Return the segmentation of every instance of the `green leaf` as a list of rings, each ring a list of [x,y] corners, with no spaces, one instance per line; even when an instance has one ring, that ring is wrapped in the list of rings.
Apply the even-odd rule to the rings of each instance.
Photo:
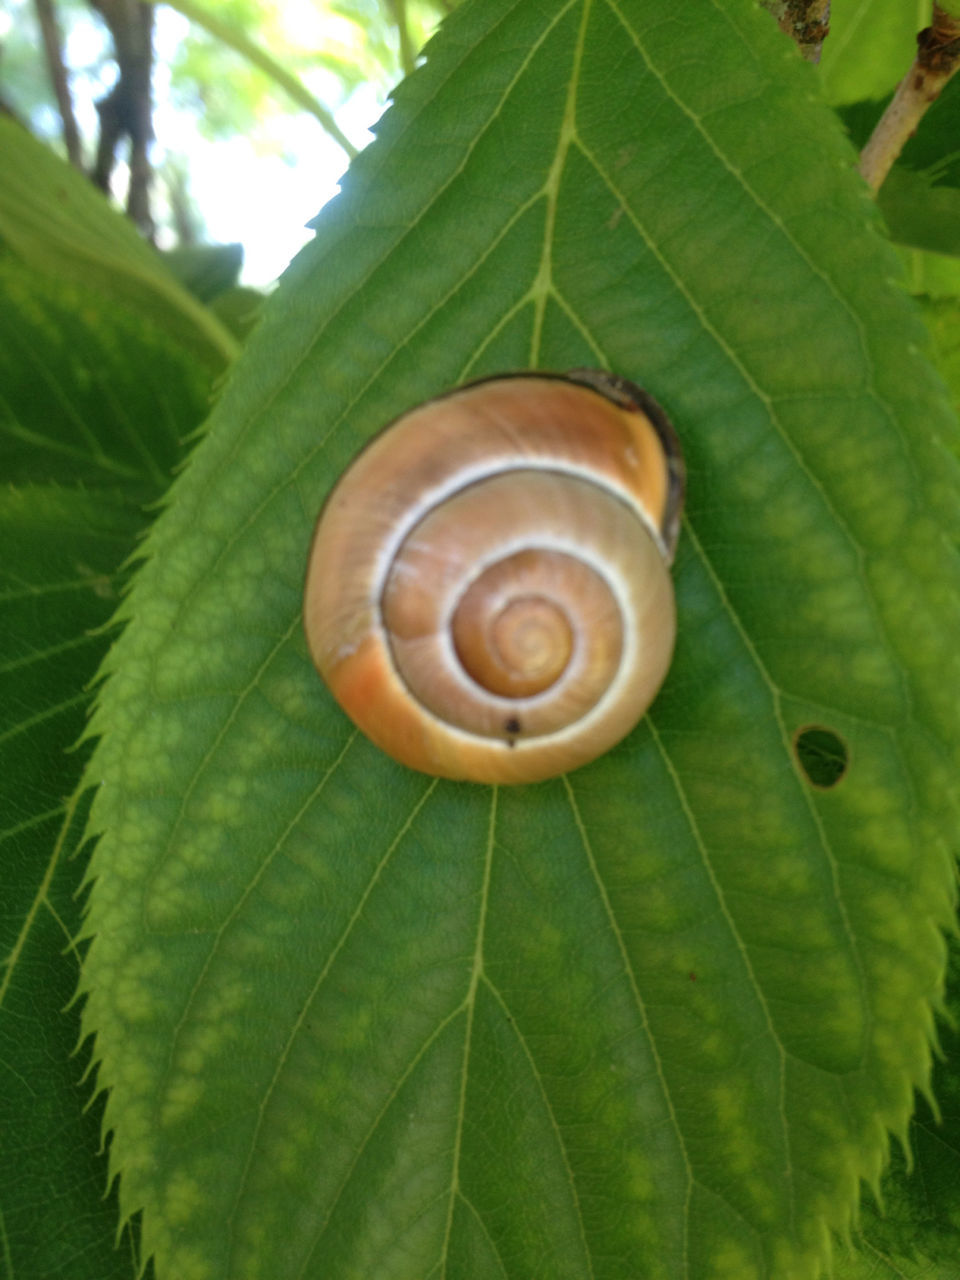
[[[834,0],[830,8],[830,34],[824,42],[820,66],[826,99],[837,105],[883,96],[892,90],[906,73],[916,55],[916,35],[930,23],[931,12],[929,0],[917,0],[905,3],[901,0]]]
[[[91,183],[8,118],[0,115],[0,155],[3,159],[3,182],[0,186],[0,246],[33,270],[74,284],[153,321],[216,372],[237,354],[237,344],[212,314],[179,285],[164,266],[159,254],[143,241],[131,223],[113,210]]]
[[[960,300],[953,298],[937,301],[927,300],[924,305],[924,316],[933,340],[933,347],[937,365],[952,394],[955,407],[960,408]],[[960,259],[957,264],[960,274]]]
[[[184,431],[195,428],[198,408],[205,405],[211,376],[178,345],[139,313],[117,309],[109,297],[89,293],[74,284],[60,282],[8,260],[0,260],[0,468],[6,481],[79,483],[121,492],[129,503],[153,500],[164,491],[171,468],[182,455]]]
[[[960,1238],[960,945],[952,944],[947,1006],[951,1021],[941,1034],[940,1052],[934,1069],[933,1088],[937,1103],[937,1114],[922,1100],[917,1118],[911,1123],[909,1141],[910,1160],[895,1150],[890,1171],[883,1183],[882,1209],[865,1204],[856,1238],[856,1263],[851,1259],[838,1267],[838,1278],[885,1275],[882,1265],[888,1267],[890,1276],[927,1277],[939,1280],[956,1280],[960,1273],[957,1243]]]
[[[266,296],[256,288],[237,286],[221,295],[212,302],[211,307],[220,320],[240,341],[244,341],[252,330],[262,310]]]
[[[82,1082],[86,1057],[73,1057],[79,1034],[79,1011],[63,1015],[77,986],[78,956],[72,942],[81,920],[76,896],[83,864],[67,859],[78,838],[71,795],[83,764],[83,756],[64,754],[82,733],[89,697],[82,685],[94,675],[107,645],[99,629],[115,607],[118,565],[130,550],[137,523],[123,503],[51,486],[0,489],[0,614],[3,628],[0,661],[0,852],[3,862],[4,910],[0,919],[0,1033],[3,1043],[4,1088],[0,1093],[0,1131],[4,1136],[0,1177],[5,1275],[135,1277],[129,1241],[122,1252],[115,1251],[117,1197],[104,1198],[106,1165],[97,1143],[101,1108],[85,1111],[91,1089]]]
[[[925,1086],[954,898],[960,606],[955,419],[921,350],[925,341],[833,114],[813,100],[813,75],[767,16],[743,1],[487,0],[454,13],[409,81],[269,305],[192,461],[151,533],[95,717],[94,808],[84,1027],[95,1034],[124,1212],[143,1210],[143,1242],[163,1277],[688,1277],[817,1277],[855,1210],[860,1179],[878,1180],[890,1131],[906,1134],[915,1086]],[[606,365],[647,385],[676,421],[689,463],[689,503],[675,572],[680,631],[673,669],[649,716],[616,751],[565,779],[501,791],[429,780],[393,764],[352,730],[310,668],[300,622],[302,575],[314,516],[345,462],[386,420],[447,386],[497,369]],[[810,784],[794,743],[810,727],[832,731],[850,763],[834,787]]]
[[[3,1276],[68,1276],[72,1280],[119,1280],[140,1274],[131,1239],[117,1251],[117,1188],[107,1197],[107,1162],[99,1138],[102,1106],[90,1107],[89,1046],[79,1053],[80,1011],[72,1001],[78,981],[81,859],[72,857],[86,812],[74,795],[88,752],[76,749],[92,698],[90,684],[110,643],[105,627],[117,606],[125,563],[147,521],[140,503],[160,497],[185,436],[196,429],[209,397],[209,375],[152,325],[111,304],[4,258],[0,263],[0,630],[0,857],[3,869],[3,911],[0,915],[0,1029],[4,1084],[0,1094],[0,1233]]]
[[[878,193],[878,205],[890,230],[891,238],[897,242],[941,254],[960,255],[960,188],[931,185],[927,176],[894,166]]]
[[[952,1262],[938,1263],[914,1252],[908,1255],[890,1255],[866,1241],[858,1240],[858,1248],[856,1252],[841,1251],[834,1272],[835,1280],[958,1280],[960,1269]]]
[[[164,262],[178,281],[201,302],[211,302],[236,286],[243,261],[243,245],[238,244],[204,244],[182,245],[167,251],[162,256]]]
[[[911,293],[937,299],[954,299],[960,296],[960,257],[937,254],[927,251],[897,246],[906,275],[906,284]]]

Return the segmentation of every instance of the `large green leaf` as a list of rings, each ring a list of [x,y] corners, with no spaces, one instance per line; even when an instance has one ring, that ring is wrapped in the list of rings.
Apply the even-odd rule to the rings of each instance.
[[[105,628],[119,600],[122,570],[147,522],[142,503],[160,497],[187,435],[195,431],[209,400],[209,374],[142,316],[115,308],[111,299],[89,294],[4,258],[0,263],[0,659],[0,857],[3,910],[0,914],[0,1038],[4,1085],[0,1091],[0,1275],[12,1277],[67,1277],[71,1280],[129,1280],[140,1272],[129,1237],[116,1249],[117,1197],[106,1195],[106,1161],[99,1138],[101,1107],[90,1108],[91,1084],[83,1079],[90,1046],[79,1054],[80,1009],[71,1003],[78,979],[81,859],[70,859],[83,825],[84,806],[72,800],[87,752],[75,750],[93,696],[89,686],[110,642]]]
[[[849,147],[792,47],[746,0],[484,0],[450,18],[282,284],[148,543],[92,727],[101,737],[87,778],[96,785],[84,1026],[96,1039],[124,1211],[143,1210],[143,1243],[163,1277],[737,1277],[816,1277],[856,1207],[859,1179],[878,1179],[890,1131],[906,1133],[915,1085],[925,1085],[954,897],[959,589],[955,420],[920,349],[925,335],[875,228]],[[351,729],[311,670],[300,628],[301,582],[313,519],[334,478],[360,443],[408,404],[493,369],[607,365],[646,384],[676,420],[689,463],[689,500],[676,571],[680,635],[671,675],[649,716],[615,752],[567,778],[502,791],[428,780],[393,764]],[[818,790],[800,767],[793,742],[811,724],[831,731],[848,768],[836,785]]]
[[[830,33],[823,45],[821,63],[825,92],[828,100],[836,104],[855,102],[865,98],[878,98],[891,91],[905,74],[915,55],[917,34],[931,21],[931,0],[833,0],[829,13]]]

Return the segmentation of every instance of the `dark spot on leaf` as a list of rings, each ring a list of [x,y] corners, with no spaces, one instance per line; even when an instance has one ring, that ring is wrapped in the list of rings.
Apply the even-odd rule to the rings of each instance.
[[[794,749],[798,763],[811,785],[821,789],[829,789],[837,785],[846,773],[850,761],[846,745],[836,733],[826,727],[814,725],[799,730],[794,738]]]

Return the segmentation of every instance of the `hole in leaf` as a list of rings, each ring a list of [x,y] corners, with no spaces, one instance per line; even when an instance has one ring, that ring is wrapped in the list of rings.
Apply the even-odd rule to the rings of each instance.
[[[811,785],[823,789],[829,789],[837,785],[846,773],[849,762],[849,755],[846,745],[840,737],[831,730],[821,726],[809,726],[798,731],[794,739],[794,748],[798,762]]]

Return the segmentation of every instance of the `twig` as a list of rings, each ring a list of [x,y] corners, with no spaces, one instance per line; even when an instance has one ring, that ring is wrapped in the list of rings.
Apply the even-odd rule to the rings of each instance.
[[[202,5],[190,0],[166,0],[167,5],[179,12],[190,21],[239,54],[262,71],[302,108],[312,114],[343,149],[351,159],[358,154],[358,150],[338,127],[331,112],[311,94],[301,82],[263,49],[248,38],[238,27],[215,16]]]
[[[33,0],[44,46],[48,71],[57,101],[62,123],[64,141],[70,163],[80,170],[84,168],[78,127],[75,118],[66,70],[62,54],[62,39],[52,0]]]
[[[960,67],[960,17],[954,17],[934,2],[932,25],[920,32],[917,38],[917,56],[877,124],[860,157],[859,171],[874,193],[879,189],[907,141],[912,136],[924,114],[936,99],[949,79]]]
[[[148,238],[152,238],[154,229],[149,206],[149,188],[151,176],[148,148],[153,135],[151,78],[153,54],[153,5],[139,0],[90,0],[91,5],[100,13],[111,32],[119,74],[113,89],[96,103],[100,121],[100,134],[93,178],[96,185],[108,193],[119,140],[126,135],[130,140],[130,176],[127,201],[127,213]]]
[[[819,62],[823,42],[829,31],[830,0],[762,0],[763,5],[775,16],[781,29],[795,41],[804,59],[814,63]]]
[[[416,63],[416,52],[411,37],[407,20],[407,9],[406,0],[391,0],[391,6],[398,32],[401,62],[404,75],[408,75],[414,70]]]

